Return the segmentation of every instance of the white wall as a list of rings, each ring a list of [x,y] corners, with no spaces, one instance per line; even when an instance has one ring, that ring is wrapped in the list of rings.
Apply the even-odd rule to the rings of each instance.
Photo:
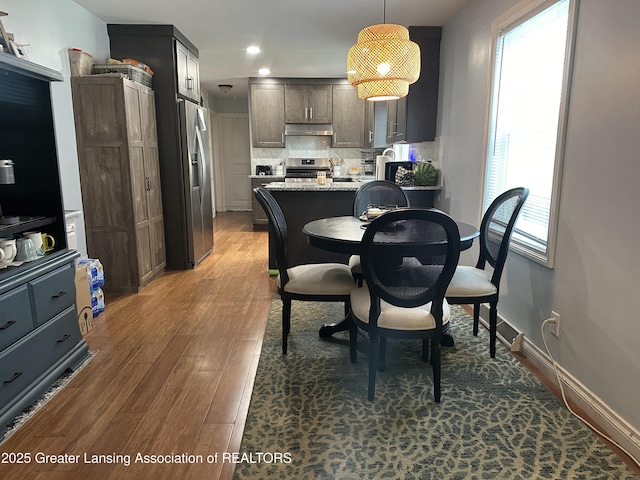
[[[27,49],[29,60],[58,71],[64,76],[64,81],[52,83],[52,97],[64,206],[66,210],[82,210],[82,202],[79,176],[72,102],[69,75],[68,48],[79,48],[93,55],[95,63],[105,63],[109,53],[109,43],[105,23],[70,0],[1,0],[0,10],[7,12],[8,16],[2,17],[2,22],[6,30],[13,33],[17,43],[28,44]],[[78,220],[78,250],[83,256],[87,255],[84,222],[82,215]]]
[[[540,325],[553,309],[562,316],[560,338],[550,345],[560,365],[635,429],[640,429],[640,409],[636,406],[640,393],[640,356],[638,352],[640,297],[638,293],[640,260],[636,245],[640,236],[638,209],[640,205],[640,158],[637,151],[640,116],[640,64],[638,53],[640,42],[640,3],[636,0],[581,0],[579,13],[575,61],[569,112],[555,269],[548,269],[511,252],[504,274],[499,307],[500,314],[541,348]],[[519,2],[513,0],[473,0],[444,27],[441,58],[440,133],[445,144],[445,188],[438,206],[463,221],[479,223],[484,159],[483,150],[487,112],[491,23]]]

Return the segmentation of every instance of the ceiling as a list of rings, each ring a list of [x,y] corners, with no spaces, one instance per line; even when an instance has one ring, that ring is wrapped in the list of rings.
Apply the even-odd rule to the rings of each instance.
[[[199,49],[201,87],[214,96],[247,97],[247,78],[259,76],[258,68],[270,67],[271,76],[308,78],[325,77],[345,77],[347,51],[357,40],[358,32],[364,27],[384,21],[409,26],[441,26],[469,0],[192,0],[164,1],[150,0],[73,0],[78,4],[107,23],[128,23],[173,24]],[[259,45],[262,51],[256,55],[248,55],[245,50],[249,45]],[[234,87],[226,94],[219,89],[218,84],[230,84]]]

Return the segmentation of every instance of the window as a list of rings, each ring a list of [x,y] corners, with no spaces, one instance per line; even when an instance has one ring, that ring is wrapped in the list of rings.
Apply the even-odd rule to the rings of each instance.
[[[571,67],[573,19],[575,15],[575,2],[570,0],[548,1],[533,0],[524,3],[494,24],[495,63],[493,72],[484,197],[484,210],[498,195],[509,188],[524,186],[531,190],[514,231],[511,249],[550,267],[553,266],[561,168],[564,142],[565,116]]]

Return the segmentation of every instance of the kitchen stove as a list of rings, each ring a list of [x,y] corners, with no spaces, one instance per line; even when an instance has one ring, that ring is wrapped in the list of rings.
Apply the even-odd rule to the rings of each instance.
[[[329,158],[287,158],[285,161],[285,183],[297,183],[316,182],[317,175],[319,172],[323,172],[328,176],[331,170],[331,166]]]

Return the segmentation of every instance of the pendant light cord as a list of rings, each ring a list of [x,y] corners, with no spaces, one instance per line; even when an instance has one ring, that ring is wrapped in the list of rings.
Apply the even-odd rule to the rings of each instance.
[[[383,24],[386,24],[386,0],[383,0]]]

